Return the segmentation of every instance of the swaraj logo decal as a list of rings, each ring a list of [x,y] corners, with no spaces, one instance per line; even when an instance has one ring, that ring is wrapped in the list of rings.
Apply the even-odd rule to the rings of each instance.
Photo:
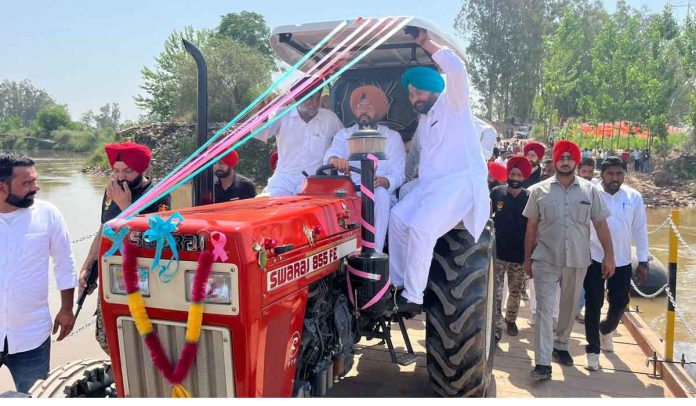
[[[329,249],[292,263],[275,270],[268,272],[268,279],[267,290],[271,291],[285,285],[306,275],[322,268],[338,260],[338,247],[333,247]]]

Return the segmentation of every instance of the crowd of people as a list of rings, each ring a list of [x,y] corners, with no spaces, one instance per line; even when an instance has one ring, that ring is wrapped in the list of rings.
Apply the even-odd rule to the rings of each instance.
[[[646,213],[641,194],[624,183],[628,159],[616,156],[605,156],[596,160],[572,142],[563,140],[555,143],[550,160],[543,160],[543,168],[538,164],[545,156],[545,146],[536,142],[527,142],[521,154],[510,157],[504,165],[492,157],[488,164],[491,210],[496,236],[496,311],[495,338],[500,341],[504,328],[509,336],[518,336],[516,321],[521,298],[529,284],[531,316],[529,324],[534,328],[535,367],[531,374],[535,380],[551,380],[551,360],[570,367],[575,363],[568,350],[568,340],[576,320],[584,322],[587,343],[585,369],[598,371],[600,352],[613,352],[612,335],[628,303],[630,282],[633,275],[631,264],[631,245],[634,240],[639,263],[635,276],[644,280],[647,270],[648,248]],[[503,288],[506,275],[509,293],[504,317],[502,313]],[[606,293],[609,307],[606,317],[600,321],[600,313]],[[533,171],[541,173],[538,179],[533,179]],[[600,170],[599,177],[594,177],[597,165]],[[584,305],[585,316],[579,316]]]
[[[469,101],[469,82],[464,62],[455,52],[437,43],[422,29],[414,41],[426,50],[447,77],[447,82],[434,68],[423,66],[410,67],[400,80],[419,119],[413,141],[405,145],[400,134],[379,123],[389,110],[389,100],[381,89],[372,85],[359,86],[350,95],[350,107],[357,121],[346,129],[333,111],[321,107],[320,93],[311,96],[256,137],[263,142],[276,136],[277,156],[270,158],[276,168],[263,193],[274,197],[298,194],[307,175],[326,163],[345,173],[358,164],[348,162],[348,136],[361,127],[375,129],[385,135],[388,160],[379,161],[375,178],[376,222],[376,251],[382,251],[388,242],[390,278],[398,289],[396,303],[400,312],[419,313],[421,309],[436,240],[461,222],[477,240],[492,216],[498,241],[495,265],[497,314],[496,335],[500,339],[504,325],[509,335],[517,335],[516,317],[527,279],[534,282],[535,316],[535,360],[533,379],[551,379],[551,358],[564,365],[573,365],[567,344],[584,286],[588,369],[597,370],[599,350],[610,351],[610,336],[625,306],[630,278],[630,239],[636,239],[641,267],[647,260],[645,213],[639,193],[623,184],[627,162],[617,157],[605,157],[600,163],[601,178],[591,182],[575,174],[586,163],[577,145],[567,141],[557,141],[548,160],[545,146],[537,142],[505,144],[505,158],[490,144],[492,127],[472,117]],[[97,258],[102,227],[154,186],[145,173],[152,157],[148,147],[129,142],[107,145],[105,151],[112,169],[112,179],[104,193],[99,230],[78,275],[65,222],[56,207],[35,197],[40,188],[34,163],[29,157],[0,154],[0,310],[0,365],[8,366],[19,392],[27,392],[35,380],[47,378],[52,331],[61,340],[69,334],[76,320],[72,310],[74,289],[93,289],[85,282],[87,270]],[[254,183],[234,171],[239,158],[233,151],[215,163],[215,202],[255,197]],[[61,309],[52,322],[49,312],[47,278],[50,256],[53,260],[53,270],[61,296]],[[166,195],[143,211],[149,213],[170,210],[171,198]],[[108,354],[101,313],[97,308],[96,339]],[[606,320],[598,321],[607,279],[610,309]],[[510,295],[503,320],[501,301],[504,274],[508,277]],[[359,184],[360,174],[352,174]]]

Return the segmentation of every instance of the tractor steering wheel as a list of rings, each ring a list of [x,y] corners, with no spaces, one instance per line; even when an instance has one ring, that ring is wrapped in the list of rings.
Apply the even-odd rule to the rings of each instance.
[[[333,165],[329,164],[321,166],[317,169],[316,174],[318,176],[339,176],[338,172]],[[360,169],[352,166],[349,166],[350,171],[354,173],[361,174],[361,173]],[[330,169],[332,171],[328,174],[325,172]]]

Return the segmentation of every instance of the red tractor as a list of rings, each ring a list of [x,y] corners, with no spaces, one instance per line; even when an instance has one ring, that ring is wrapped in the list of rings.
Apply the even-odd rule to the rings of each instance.
[[[182,384],[195,397],[257,397],[324,396],[334,383],[352,369],[355,343],[362,339],[383,338],[395,362],[403,365],[416,362],[402,318],[412,316],[399,312],[395,305],[395,288],[387,285],[388,256],[361,247],[362,241],[373,237],[361,224],[361,217],[371,222],[371,201],[359,197],[350,177],[325,172],[327,167],[308,177],[300,195],[293,197],[259,198],[180,210],[184,220],[173,235],[179,256],[178,271],[167,283],[150,270],[157,248],[142,237],[148,228],[148,216],[137,216],[126,223],[131,228],[125,241],[136,246],[139,287],[150,319],[168,359],[176,361],[185,345],[187,320],[200,253],[211,249],[211,235],[223,236],[225,257],[214,260],[205,299],[201,335],[195,360]],[[476,243],[465,229],[455,229],[440,238],[436,246],[425,297],[427,366],[433,390],[441,396],[483,396],[489,386],[494,348],[492,329],[494,306],[492,251],[494,242],[488,229]],[[117,397],[168,397],[173,388],[155,366],[128,307],[122,255],[102,256],[112,245],[106,238],[100,248],[100,275],[101,303],[112,362],[92,382],[93,392],[68,386],[66,394],[102,395],[113,377]],[[418,121],[398,80],[410,63],[435,64],[407,33],[398,33],[339,78],[331,87],[330,106],[347,124],[355,120],[344,100],[354,87],[368,82],[384,88],[392,104],[385,122],[409,139]],[[338,22],[279,27],[272,34],[271,43],[278,57],[292,64],[331,30]],[[410,25],[428,30],[431,36],[461,52],[457,41],[426,21],[414,19]],[[390,339],[392,322],[397,324],[405,339],[407,354],[396,354]],[[371,151],[357,145],[353,148],[354,157],[380,153],[379,134],[355,134],[378,141],[360,144],[374,146]],[[361,168],[364,184],[371,185],[371,164],[365,160]],[[173,257],[171,247],[164,246],[161,262],[165,263]],[[60,379],[59,374],[52,374],[48,381]],[[165,218],[172,213],[158,213]]]

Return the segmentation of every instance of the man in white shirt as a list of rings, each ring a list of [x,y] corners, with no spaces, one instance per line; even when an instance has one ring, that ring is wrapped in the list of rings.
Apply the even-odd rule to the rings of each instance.
[[[634,189],[623,184],[626,171],[626,163],[618,157],[608,157],[601,164],[601,184],[594,185],[611,212],[611,216],[607,218],[613,244],[616,269],[613,275],[602,274],[601,262],[604,258],[604,252],[594,229],[591,230],[591,253],[592,263],[589,267],[584,281],[585,295],[585,329],[588,345],[586,346],[587,360],[586,369],[596,371],[599,367],[599,351],[613,352],[612,333],[616,328],[629,301],[630,280],[632,276],[631,257],[631,244],[635,241],[637,258],[639,262],[636,272],[639,279],[644,279],[647,271],[648,257],[648,244],[646,212],[641,194]],[[600,314],[605,294],[605,279],[607,286],[607,293],[609,308],[605,319],[600,322]]]
[[[37,380],[48,378],[50,355],[50,335],[60,330],[58,341],[69,335],[75,321],[72,309],[74,293],[77,281],[70,240],[64,220],[56,207],[50,203],[34,198],[39,189],[34,161],[27,157],[10,154],[0,154],[0,367],[5,364],[11,372],[17,391],[26,393]],[[49,255],[53,260],[53,269],[57,287],[61,295],[61,307],[52,324],[48,302],[48,281]]]
[[[331,144],[332,138],[343,126],[336,114],[329,110],[320,107],[321,91],[313,95],[256,136],[260,141],[267,142],[271,137],[276,136],[278,155],[277,166],[273,175],[269,178],[268,183],[263,192],[273,197],[294,195],[298,194],[307,175],[313,175],[323,162],[324,154]],[[307,89],[297,95],[294,99],[299,100],[316,86],[310,85]]]
[[[392,209],[389,224],[390,275],[394,285],[405,287],[395,302],[401,311],[417,313],[422,310],[423,295],[427,282],[435,244],[438,239],[462,221],[474,239],[478,240],[488,220],[490,210],[487,183],[487,168],[469,104],[469,83],[465,64],[453,51],[432,41],[425,30],[419,30],[416,41],[433,59],[448,77],[446,85],[438,72],[431,68],[423,66],[410,68],[402,76],[402,84],[408,91],[410,100],[416,111],[423,115],[419,124],[420,161],[418,169],[418,184]]]
[[[387,160],[379,160],[375,177],[375,251],[383,252],[392,201],[396,201],[395,190],[404,182],[405,174],[405,150],[401,134],[377,122],[387,114],[389,108],[388,99],[382,90],[375,86],[367,86],[357,87],[352,93],[350,99],[350,106],[357,120],[357,124],[341,130],[335,134],[332,144],[325,154],[324,162],[331,164],[340,171],[345,173],[349,172],[349,165],[360,168],[360,163],[356,161],[349,162],[348,139],[354,132],[364,128],[371,128],[376,130],[386,137],[386,150]],[[360,175],[354,173],[351,175],[355,184],[360,184],[361,180]]]

